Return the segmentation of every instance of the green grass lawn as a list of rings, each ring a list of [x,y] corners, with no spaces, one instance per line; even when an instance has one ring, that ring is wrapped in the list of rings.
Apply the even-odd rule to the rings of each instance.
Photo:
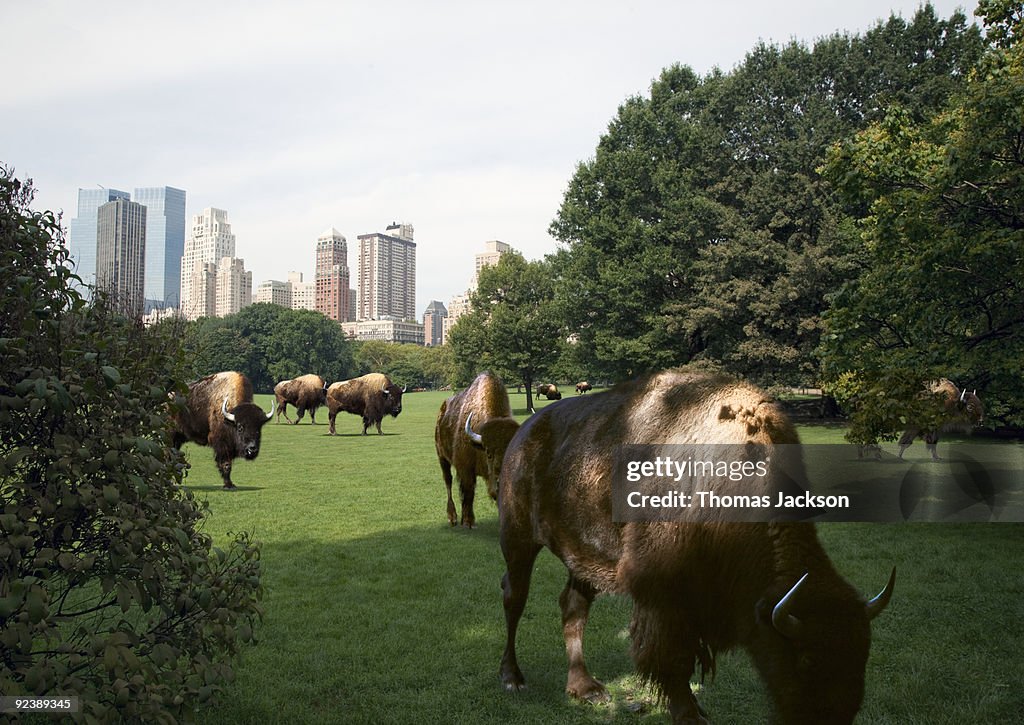
[[[538,558],[530,598],[519,632],[518,653],[529,689],[516,695],[505,693],[496,675],[505,637],[499,582],[505,568],[498,546],[497,512],[480,481],[476,510],[478,529],[449,528],[445,513],[445,492],[433,445],[434,419],[445,393],[417,393],[404,396],[401,416],[383,421],[384,436],[362,436],[359,417],[340,414],[337,437],[328,437],[326,409],[319,412],[317,425],[266,424],[258,461],[236,461],[232,477],[240,491],[223,492],[210,449],[186,445],[192,465],[186,484],[211,506],[207,531],[222,543],[233,531],[252,530],[262,543],[266,614],[258,646],[246,650],[237,668],[237,679],[217,704],[199,711],[199,723],[343,722],[348,723],[666,723],[667,716],[634,681],[628,651],[629,600],[602,596],[594,605],[585,643],[591,669],[613,691],[612,705],[590,706],[567,701],[558,596],[566,578],[562,564],[546,551]],[[859,722],[884,723],[1018,722],[1024,707],[1024,576],[1024,527],[1016,524],[833,524],[818,526],[825,546],[841,572],[867,594],[880,590],[893,564],[899,569],[892,606],[874,623],[866,698]],[[715,723],[767,722],[767,699],[745,655],[738,651],[721,657],[717,678],[704,684],[698,698]],[[842,442],[842,429],[801,429],[808,442]],[[525,409],[525,394],[512,394],[513,409]],[[257,396],[257,402],[269,409],[270,396]]]

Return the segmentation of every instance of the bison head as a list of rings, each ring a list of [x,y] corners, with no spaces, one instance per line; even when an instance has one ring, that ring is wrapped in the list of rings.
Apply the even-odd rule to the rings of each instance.
[[[467,417],[464,432],[474,446],[484,450],[487,461],[487,472],[488,492],[492,499],[496,499],[500,483],[501,469],[505,452],[509,444],[519,428],[519,424],[514,419],[507,417],[490,418],[479,425],[479,432],[474,431],[471,424],[473,412]]]
[[[384,413],[389,414],[393,417],[397,417],[402,412],[402,397],[406,390],[405,386],[401,388],[391,382],[383,387],[384,405]]]
[[[961,394],[957,403],[957,408],[970,424],[975,426],[980,425],[983,421],[984,415],[984,411],[982,403],[980,399],[976,394],[976,390],[971,392],[964,390]]]
[[[270,414],[265,414],[261,408],[253,403],[249,402],[242,403],[234,407],[230,412],[227,408],[228,398],[224,398],[222,405],[222,414],[227,423],[234,431],[237,449],[246,460],[256,459],[260,448],[262,427],[274,416],[275,404],[273,400]]]
[[[864,674],[870,643],[870,621],[885,609],[892,595],[895,579],[895,568],[886,586],[876,597],[866,602],[846,588],[837,588],[833,585],[817,587],[813,575],[806,574],[773,606],[760,601],[757,614],[761,632],[750,651],[773,696],[781,721],[789,723],[851,723],[860,708],[864,691]]]

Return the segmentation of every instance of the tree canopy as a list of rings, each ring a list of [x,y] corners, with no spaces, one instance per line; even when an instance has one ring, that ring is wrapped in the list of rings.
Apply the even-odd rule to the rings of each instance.
[[[556,292],[570,332],[601,373],[615,379],[675,364],[704,360],[760,382],[810,383],[818,379],[818,350],[827,295],[860,271],[854,209],[829,191],[818,170],[829,146],[881,118],[886,108],[897,102],[916,120],[930,119],[964,83],[984,47],[979,33],[960,12],[942,21],[927,4],[909,22],[894,16],[860,36],[836,35],[813,44],[757,45],[733,72],[714,71],[702,77],[682,65],[670,67],[653,83],[648,97],[635,97],[624,103],[600,140],[594,157],[578,166],[550,232],[562,243],[562,279]]]

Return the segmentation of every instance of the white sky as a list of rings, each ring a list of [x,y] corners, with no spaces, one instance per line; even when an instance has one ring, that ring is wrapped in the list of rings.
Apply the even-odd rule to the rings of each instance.
[[[297,270],[313,279],[315,238],[333,225],[349,239],[349,267],[356,276],[356,235],[383,230],[392,221],[413,223],[417,245],[417,309],[464,291],[473,270],[474,256],[490,238],[505,241],[534,259],[557,247],[547,231],[577,164],[589,158],[622,101],[645,93],[664,67],[681,62],[702,75],[714,67],[731,70],[759,40],[783,43],[795,38],[809,43],[837,31],[862,32],[893,12],[910,19],[919,0],[702,1],[519,0],[512,2],[326,0],[98,3],[35,0],[0,3],[0,32],[9,64],[0,96],[0,159],[37,185],[36,209],[63,210],[65,226],[76,214],[77,188],[173,186],[187,190],[187,219],[209,205],[225,209],[254,284]],[[941,19],[961,7],[972,21],[975,2],[933,1]]]

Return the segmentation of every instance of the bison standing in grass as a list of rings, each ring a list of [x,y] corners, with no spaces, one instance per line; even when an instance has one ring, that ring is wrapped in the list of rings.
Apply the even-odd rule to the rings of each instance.
[[[940,432],[953,432],[968,433],[983,421],[984,411],[981,401],[974,391],[969,393],[965,390],[961,391],[952,381],[943,378],[928,385],[928,392],[940,398],[942,407],[937,426],[913,422],[908,425],[899,440],[899,457],[902,458],[904,452],[918,436],[922,437],[933,459],[938,461],[937,444]]]
[[[463,391],[450,397],[441,404],[435,427],[435,445],[447,491],[447,514],[450,525],[455,527],[457,520],[456,509],[452,496],[452,468],[454,467],[459,484],[462,511],[461,525],[471,528],[476,524],[473,507],[477,476],[484,476],[490,498],[496,499],[503,455],[509,442],[520,426],[512,417],[507,390],[498,377],[488,372],[483,372]]]
[[[236,489],[231,479],[232,460],[238,456],[252,461],[259,454],[262,426],[274,416],[274,403],[269,414],[253,403],[253,391],[251,383],[245,375],[233,371],[213,374],[190,384],[189,391],[184,403],[175,406],[173,444],[178,449],[188,441],[213,448],[216,464],[224,483],[224,489]]]
[[[543,395],[548,400],[560,400],[562,396],[560,392],[555,384],[539,384],[536,389],[536,394],[539,396]]]
[[[680,508],[679,521],[618,523],[612,520],[612,480],[616,451],[624,444],[724,444],[761,450],[768,455],[767,475],[760,481],[731,482],[725,477],[707,479],[702,488],[722,494],[766,494],[785,483],[774,462],[780,444],[798,444],[797,432],[778,406],[755,387],[720,376],[672,369],[603,392],[571,399],[533,415],[519,430],[506,451],[499,494],[500,544],[508,568],[502,583],[508,637],[499,675],[509,691],[525,687],[515,650],[516,631],[525,606],[534,560],[546,545],[567,566],[569,579],[560,598],[565,645],[569,661],[567,693],[586,700],[608,699],[606,688],[587,671],[581,641],[592,601],[599,592],[630,594],[634,605],[631,627],[632,653],[638,672],[666,699],[673,723],[706,723],[689,685],[696,668],[713,672],[717,653],[740,646],[751,655],[782,721],[789,723],[851,723],[861,706],[870,641],[870,621],[885,609],[893,591],[895,570],[883,592],[868,602],[835,570],[810,523],[729,523],[718,520],[720,513],[696,507]]]
[[[593,389],[591,384],[587,381],[582,381],[576,384],[576,390],[577,394],[584,394],[591,391]]]
[[[360,377],[331,384],[327,391],[327,404],[329,412],[330,435],[336,434],[335,421],[338,412],[345,412],[361,416],[363,423],[363,433],[365,436],[370,425],[376,425],[378,434],[382,434],[381,423],[386,414],[396,418],[402,411],[402,396],[405,390],[394,384],[385,374],[371,373]]]
[[[318,407],[327,404],[327,385],[324,379],[318,375],[312,374],[307,374],[294,379],[279,382],[274,388],[275,399],[277,406],[277,422],[283,412],[287,421],[294,424],[298,424],[307,409],[309,410],[311,423],[315,424],[315,413]],[[287,416],[287,407],[289,403],[297,409],[297,416],[294,422]]]

